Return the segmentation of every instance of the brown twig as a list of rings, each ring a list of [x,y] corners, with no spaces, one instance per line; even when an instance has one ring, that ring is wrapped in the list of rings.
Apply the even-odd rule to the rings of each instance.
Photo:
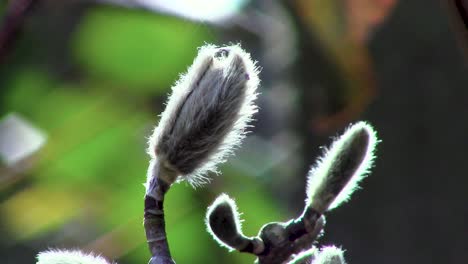
[[[152,172],[153,176],[148,188],[149,192],[146,193],[145,197],[144,220],[144,226],[148,244],[152,257],[148,264],[175,264],[175,263],[171,256],[167,239],[165,228],[165,221],[163,204],[164,202],[164,197],[170,186],[161,176],[165,173],[162,172],[158,162],[154,164]]]
[[[20,31],[26,17],[26,16],[32,8],[39,0],[10,0],[0,26],[0,63],[4,59],[10,48],[17,38],[18,32]]]
[[[321,234],[325,223],[324,217],[316,211],[308,209],[305,214],[301,217],[285,224],[273,223],[267,224],[260,232],[260,236],[265,244],[265,251],[258,255],[258,264],[280,264],[288,262],[292,256],[308,249],[312,248],[313,244]]]

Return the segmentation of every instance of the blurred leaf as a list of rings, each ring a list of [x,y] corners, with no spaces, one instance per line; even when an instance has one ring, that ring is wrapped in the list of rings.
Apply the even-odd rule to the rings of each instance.
[[[2,21],[6,13],[7,6],[9,2],[8,0],[3,0],[1,1],[0,2],[0,25],[4,24],[3,23],[3,21]]]
[[[151,255],[148,249],[148,246],[145,239],[142,239],[145,241],[142,243],[137,247],[120,258],[115,262],[119,263],[146,263],[150,260],[151,256]],[[145,238],[145,236],[143,233],[143,238]]]
[[[4,1],[0,2],[0,18],[2,18],[4,14],[5,9],[7,4],[7,1]]]
[[[10,199],[0,205],[0,211],[7,226],[9,231],[15,235],[19,239],[25,239],[42,233],[46,231],[59,226],[79,213],[79,208],[82,208],[82,202],[79,197],[70,192],[56,189],[37,187],[33,187],[18,193]]]
[[[175,260],[180,263],[212,263],[212,254],[208,254],[211,250],[209,242],[210,238],[206,230],[204,221],[205,217],[205,206],[200,203],[193,189],[185,183],[173,185],[165,198],[166,223],[168,238],[172,253]]]
[[[313,122],[312,127],[319,131],[334,130],[345,125],[362,112],[372,99],[375,93],[375,82],[372,62],[366,46],[369,35],[377,25],[383,22],[395,4],[397,0],[354,0],[340,1],[336,0],[324,1],[315,0],[311,1],[297,0],[295,4],[295,10],[311,35],[317,36],[325,53],[330,59],[332,64],[337,67],[343,86],[340,92],[341,98],[332,98],[341,102],[337,105],[345,105],[332,113],[326,113]]]
[[[134,130],[140,126],[142,122],[136,117],[122,121],[113,120],[117,123],[110,124],[86,138],[77,140],[73,137],[75,133],[80,133],[80,131],[67,130],[70,132],[59,135],[53,133],[50,137],[57,136],[56,141],[50,144],[44,155],[41,174],[45,177],[43,180],[51,181],[55,184],[71,184],[75,185],[100,184],[107,183],[110,187],[124,183],[128,183],[130,178],[138,177],[141,182],[144,180],[145,172],[144,168],[147,162],[147,158],[144,153],[144,147],[140,142],[136,142],[133,134]],[[71,142],[65,149],[61,149],[62,144],[59,142]],[[82,123],[83,129],[86,129],[89,123]],[[131,151],[131,156],[123,155],[126,151]],[[135,177],[135,169],[141,173]],[[108,116],[109,121],[114,118]]]
[[[358,42],[366,42],[370,33],[372,33],[375,28],[381,24],[390,13],[393,8],[397,2],[397,0],[346,0],[345,2],[347,17],[347,26],[353,39]]]
[[[16,194],[5,206],[0,206],[10,218],[5,221],[13,226],[11,230],[17,238],[31,238],[43,233],[60,229],[65,222],[80,217],[93,218],[93,223],[108,232],[100,235],[92,245],[98,248],[100,241],[110,237],[113,242],[102,248],[102,253],[126,254],[145,242],[144,230],[141,224],[145,175],[148,159],[145,153],[145,141],[143,132],[148,124],[154,124],[153,115],[143,110],[140,102],[124,95],[96,92],[98,84],[84,82],[73,84],[60,84],[53,81],[44,73],[33,69],[29,69],[20,72],[7,83],[8,94],[7,109],[14,109],[23,113],[37,125],[47,131],[50,140],[39,154],[39,158],[29,175],[34,175],[38,192],[26,196],[21,193]],[[27,221],[31,221],[29,212],[37,213],[39,220],[25,228],[20,228]],[[82,201],[86,206],[86,212],[81,212],[76,208],[83,208],[83,204],[76,204],[75,200]],[[14,217],[22,218],[23,221],[14,222]],[[61,194],[74,195],[71,197],[60,197]],[[60,189],[60,193],[56,194],[56,189]]]
[[[15,70],[15,75],[9,77],[5,84],[6,91],[4,101],[6,104],[6,108],[10,111],[19,112],[27,116],[30,116],[38,111],[41,102],[47,94],[50,89],[56,86],[55,82],[52,79],[47,73],[33,68],[27,68],[23,69]]]
[[[114,95],[96,93],[82,87],[75,87],[68,85],[61,85],[60,89],[56,89],[44,96],[39,96],[36,104],[27,105],[21,103],[21,88],[19,95],[15,95],[18,99],[18,106],[11,105],[13,109],[24,109],[31,114],[27,116],[38,126],[45,129],[49,135],[50,141],[41,152],[38,169],[43,180],[48,179],[56,184],[66,183],[70,184],[85,183],[102,180],[112,175],[114,181],[118,177],[122,177],[121,173],[115,173],[111,168],[120,168],[131,159],[125,160],[125,156],[121,152],[124,147],[142,155],[131,155],[132,159],[140,159],[141,163],[135,165],[144,167],[147,159],[144,153],[145,144],[144,135],[134,134],[149,123],[149,115],[142,111],[134,110],[136,106],[129,103]],[[121,159],[117,166],[108,166],[117,160]],[[23,94],[27,94],[27,88]]]
[[[205,42],[211,40],[210,29],[205,25],[192,23],[139,10],[133,10],[108,7],[98,7],[90,10],[83,20],[76,33],[73,45],[75,57],[87,70],[90,74],[97,77],[125,83],[133,88],[145,93],[166,92],[177,77],[179,73],[185,71],[187,67],[193,60],[197,52],[197,48]]]

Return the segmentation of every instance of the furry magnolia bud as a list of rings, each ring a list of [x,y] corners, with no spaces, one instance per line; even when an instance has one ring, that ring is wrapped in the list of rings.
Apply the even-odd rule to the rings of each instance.
[[[208,209],[206,219],[206,223],[208,231],[212,236],[220,245],[232,250],[236,249],[237,250],[246,252],[257,253],[264,250],[264,246],[262,241],[256,238],[250,238],[243,235],[241,228],[241,222],[235,202],[227,194],[223,194],[218,197]]]
[[[231,199],[228,195],[224,194],[219,196],[207,210],[206,223],[208,231],[219,244],[231,250],[239,247],[245,246],[246,239],[241,230],[241,222],[235,201]]]
[[[160,164],[173,171],[179,176],[179,180],[186,180],[194,186],[208,182],[207,172],[211,171],[216,172],[217,165],[225,160],[228,155],[232,154],[234,148],[239,145],[245,134],[245,129],[252,116],[258,110],[253,101],[257,97],[256,90],[259,83],[258,70],[248,54],[237,45],[219,48],[209,45],[200,48],[199,53],[193,64],[174,86],[159,123],[150,139],[148,152],[153,159],[158,159]],[[172,179],[165,180],[170,182]]]
[[[312,264],[346,264],[345,260],[344,259],[344,254],[343,250],[334,246],[328,246],[323,248],[322,248],[318,254],[316,256]]]
[[[308,250],[302,252],[294,256],[293,260],[287,263],[290,264],[310,264],[314,263],[313,261],[315,258],[318,252],[317,248],[315,247],[313,247]]]
[[[39,253],[37,257],[38,260],[36,264],[110,264],[105,259],[99,256],[95,256],[91,254],[85,254],[79,251],[57,250],[52,250]]]
[[[347,129],[344,134],[335,141],[330,148],[311,170],[308,176],[307,197],[307,205],[322,213],[338,206],[349,199],[352,193],[359,187],[358,183],[368,174],[373,162],[374,156],[374,150],[377,143],[377,139],[376,134],[372,127],[364,122],[359,122]]]

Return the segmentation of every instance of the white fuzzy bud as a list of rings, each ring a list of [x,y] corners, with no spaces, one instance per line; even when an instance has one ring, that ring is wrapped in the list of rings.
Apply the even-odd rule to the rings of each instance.
[[[257,108],[254,102],[257,96],[256,90],[259,84],[258,69],[248,54],[237,45],[222,47],[208,45],[201,48],[193,64],[174,86],[159,123],[149,141],[148,153],[154,159],[158,159],[160,164],[170,170],[174,171],[179,180],[186,180],[194,186],[206,183],[210,179],[205,175],[209,172],[217,172],[217,165],[225,161],[245,136],[245,130]]]
[[[242,233],[241,228],[241,222],[235,201],[225,194],[219,196],[207,210],[206,221],[207,230],[220,245],[232,250],[236,248],[243,247],[248,241]]]
[[[292,260],[286,264],[310,264],[314,263],[312,262],[315,258],[318,252],[317,248],[315,247],[313,247],[308,250],[302,252],[294,256],[293,260]]]
[[[323,248],[322,248],[312,263],[313,264],[346,264],[344,257],[344,253],[343,250],[334,246],[328,246]]]
[[[72,251],[64,250],[48,250],[50,251],[45,251],[38,254],[37,258],[38,260],[36,264],[111,264],[104,259],[104,258],[90,254],[85,254],[80,251],[76,250]]]
[[[369,173],[373,163],[375,146],[378,142],[374,129],[368,124],[364,122],[358,122],[347,129],[342,136],[335,140],[329,149],[325,151],[324,155],[310,171],[308,175],[307,198],[306,204],[321,213],[337,207],[344,202],[350,199],[351,194],[359,188],[358,183]]]

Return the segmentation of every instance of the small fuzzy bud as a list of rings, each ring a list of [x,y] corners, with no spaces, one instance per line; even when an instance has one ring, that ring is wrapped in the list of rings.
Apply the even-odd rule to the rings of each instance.
[[[310,171],[308,175],[307,198],[306,204],[321,213],[338,206],[349,199],[352,193],[359,188],[358,184],[369,172],[373,162],[375,147],[378,141],[375,132],[371,126],[364,122],[358,122],[347,129],[343,135],[334,141],[330,149],[326,150],[324,155]]]
[[[86,254],[76,250],[72,251],[64,250],[51,250],[39,253],[37,257],[38,260],[36,264],[110,264],[104,258],[90,254]]]
[[[228,195],[223,194],[218,197],[208,209],[206,219],[206,223],[208,231],[219,244],[231,250],[237,249],[240,250],[245,249],[249,244],[251,240],[243,235],[241,229],[241,222],[235,201],[231,199]]]
[[[313,247],[308,250],[302,252],[294,256],[294,259],[287,263],[290,264],[312,264],[318,252],[317,248]]]
[[[248,54],[237,45],[218,48],[214,46],[208,45],[201,48],[193,64],[174,86],[159,123],[149,141],[148,153],[154,159],[159,159],[159,163],[175,173],[179,180],[186,180],[194,186],[208,182],[207,172],[216,172],[217,165],[226,159],[240,143],[245,136],[245,129],[252,116],[258,110],[254,102],[257,95],[256,90],[259,83],[258,70]]]
[[[329,246],[321,249],[312,263],[313,264],[346,264],[345,260],[344,259],[344,254],[343,250],[334,246]]]

